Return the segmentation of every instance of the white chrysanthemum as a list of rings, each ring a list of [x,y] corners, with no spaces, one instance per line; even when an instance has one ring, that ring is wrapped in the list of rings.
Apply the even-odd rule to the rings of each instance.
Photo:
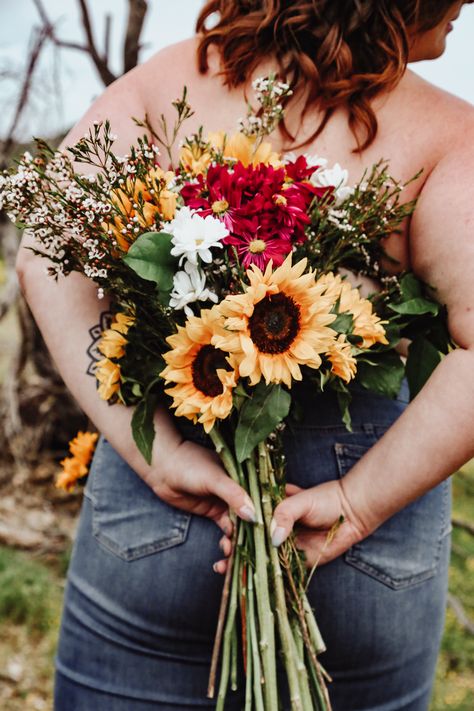
[[[222,248],[222,241],[229,233],[222,221],[210,215],[203,218],[199,215],[192,212],[187,206],[177,212],[177,215],[166,228],[173,236],[171,254],[180,258],[180,265],[185,259],[197,267],[198,257],[205,263],[210,263],[212,259],[211,248],[216,247]]]
[[[337,162],[332,168],[319,169],[313,173],[310,179],[311,183],[317,187],[325,187],[334,186],[335,190],[334,194],[336,199],[336,204],[339,205],[353,192],[353,188],[347,186],[347,183],[349,175],[347,170],[342,168]]]
[[[308,167],[312,167],[320,169],[324,169],[326,166],[328,161],[324,158],[306,153],[304,153],[303,156],[306,160]],[[290,152],[284,155],[284,163],[293,163],[297,161],[298,155],[294,152]]]
[[[188,261],[185,265],[183,270],[176,273],[173,279],[173,289],[170,296],[170,306],[176,310],[184,309],[187,316],[194,315],[188,304],[198,301],[210,301],[217,303],[218,297],[205,286],[206,282],[205,275],[199,268]]]

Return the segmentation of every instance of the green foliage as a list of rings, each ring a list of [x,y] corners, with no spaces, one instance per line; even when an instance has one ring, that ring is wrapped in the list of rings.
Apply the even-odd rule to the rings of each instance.
[[[42,634],[46,633],[53,624],[54,620],[55,608],[59,595],[59,588],[55,582],[53,574],[41,563],[29,559],[27,555],[4,547],[0,547],[0,620],[18,625],[25,625],[31,633]]]
[[[415,397],[422,388],[436,367],[440,362],[442,357],[439,351],[425,337],[421,337],[414,340],[410,345],[408,351],[408,358],[406,364],[406,373],[409,385],[410,393],[411,398]]]
[[[262,380],[254,389],[250,398],[245,401],[241,408],[239,420],[235,435],[235,450],[238,461],[242,462],[249,457],[254,448],[269,435],[282,420],[288,415],[291,402],[291,395],[279,385],[266,385]]]
[[[411,315],[415,316],[427,314],[437,315],[439,313],[440,307],[437,303],[421,297],[417,297],[403,302],[399,304],[392,304],[388,307],[398,313],[404,315]]]
[[[405,367],[398,354],[392,350],[386,352],[369,354],[370,360],[361,359],[358,363],[357,376],[358,381],[366,388],[380,394],[395,398],[399,391],[405,374]]]
[[[172,236],[164,232],[149,232],[139,236],[122,260],[141,278],[156,283],[161,302],[167,304],[169,300],[169,294],[173,285],[173,276],[176,271],[177,259],[170,254]]]
[[[154,421],[154,415],[158,402],[158,395],[155,393],[147,393],[143,399],[139,402],[134,411],[131,423],[133,438],[139,450],[142,454],[148,464],[151,464],[153,443],[155,434]]]

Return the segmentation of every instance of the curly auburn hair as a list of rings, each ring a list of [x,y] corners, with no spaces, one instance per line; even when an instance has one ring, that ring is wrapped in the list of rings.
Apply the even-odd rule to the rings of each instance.
[[[214,44],[219,51],[225,85],[232,87],[243,85],[265,56],[273,55],[279,64],[279,76],[289,82],[294,92],[308,88],[303,114],[313,105],[323,107],[324,115],[310,141],[321,133],[334,111],[341,106],[347,106],[349,123],[357,142],[356,152],[362,151],[372,143],[377,133],[377,120],[371,105],[372,100],[383,91],[389,91],[397,85],[405,71],[408,59],[410,31],[422,32],[436,26],[456,0],[209,0],[203,8],[197,21],[196,30],[200,37],[198,52],[199,71],[204,74],[208,69],[208,48]],[[283,121],[280,127],[287,139],[294,140]],[[209,28],[205,24],[216,13],[218,21]]]

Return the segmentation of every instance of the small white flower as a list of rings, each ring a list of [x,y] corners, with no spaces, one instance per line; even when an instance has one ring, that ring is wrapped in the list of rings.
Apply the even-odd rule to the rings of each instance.
[[[349,196],[353,193],[353,188],[347,186],[347,183],[349,175],[347,170],[342,168],[337,162],[332,168],[326,168],[315,171],[310,178],[311,183],[317,187],[327,187],[332,186],[336,189],[334,193],[336,200],[336,205],[340,204]]]
[[[173,280],[173,289],[170,296],[170,306],[176,310],[184,309],[187,316],[194,315],[188,304],[198,301],[205,301],[210,300],[217,304],[218,298],[215,294],[205,287],[205,277],[204,273],[200,271],[198,267],[187,261],[184,267],[184,271],[180,271],[175,274]]]
[[[308,167],[312,167],[320,169],[324,169],[328,163],[327,159],[320,157],[316,155],[311,155],[307,153],[302,154],[306,160]],[[298,157],[295,152],[291,152],[284,155],[284,161],[287,163],[292,163],[296,161]]]
[[[198,257],[206,264],[212,261],[211,247],[222,247],[222,241],[229,233],[224,224],[219,220],[210,215],[204,218],[194,213],[187,207],[183,207],[169,224],[166,229],[173,235],[171,254],[180,258],[180,266],[185,259],[195,266],[198,262]]]

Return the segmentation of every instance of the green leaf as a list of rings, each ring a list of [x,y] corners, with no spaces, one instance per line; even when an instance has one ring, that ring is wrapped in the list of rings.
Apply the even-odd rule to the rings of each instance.
[[[441,306],[437,303],[421,297],[417,297],[398,304],[390,304],[389,308],[398,313],[404,315],[417,315],[430,314],[437,315]]]
[[[124,262],[137,274],[144,279],[155,283],[162,297],[166,299],[173,286],[173,277],[176,271],[177,259],[170,254],[172,235],[162,232],[149,232],[139,236],[123,258]]]
[[[148,394],[144,399],[139,402],[134,411],[131,423],[133,438],[139,450],[142,454],[148,464],[151,464],[152,450],[155,432],[154,425],[154,413],[158,403],[158,398],[157,394]]]
[[[348,334],[352,330],[353,324],[353,318],[352,314],[340,313],[337,317],[334,322],[330,323],[330,327],[339,333]]]
[[[402,277],[400,281],[400,287],[401,291],[404,301],[408,301],[418,297],[422,297],[422,284],[413,273],[409,272]]]
[[[352,432],[352,423],[351,416],[349,408],[352,398],[351,394],[348,390],[344,388],[337,391],[337,398],[339,407],[341,412],[342,420],[346,427],[349,432]]]
[[[421,337],[413,341],[410,345],[408,351],[408,357],[406,365],[406,373],[409,385],[410,393],[410,399],[413,399],[422,388],[442,359],[442,356],[435,346],[425,338]]]
[[[251,398],[245,401],[240,412],[239,420],[235,435],[235,448],[237,459],[240,463],[248,458],[255,447],[267,437],[288,414],[291,402],[291,395],[279,385],[266,385],[263,381],[255,387]]]
[[[357,379],[361,385],[367,389],[392,398],[396,397],[400,389],[405,372],[405,367],[399,355],[392,351],[381,354],[377,364],[362,362],[358,363],[357,375]]]

